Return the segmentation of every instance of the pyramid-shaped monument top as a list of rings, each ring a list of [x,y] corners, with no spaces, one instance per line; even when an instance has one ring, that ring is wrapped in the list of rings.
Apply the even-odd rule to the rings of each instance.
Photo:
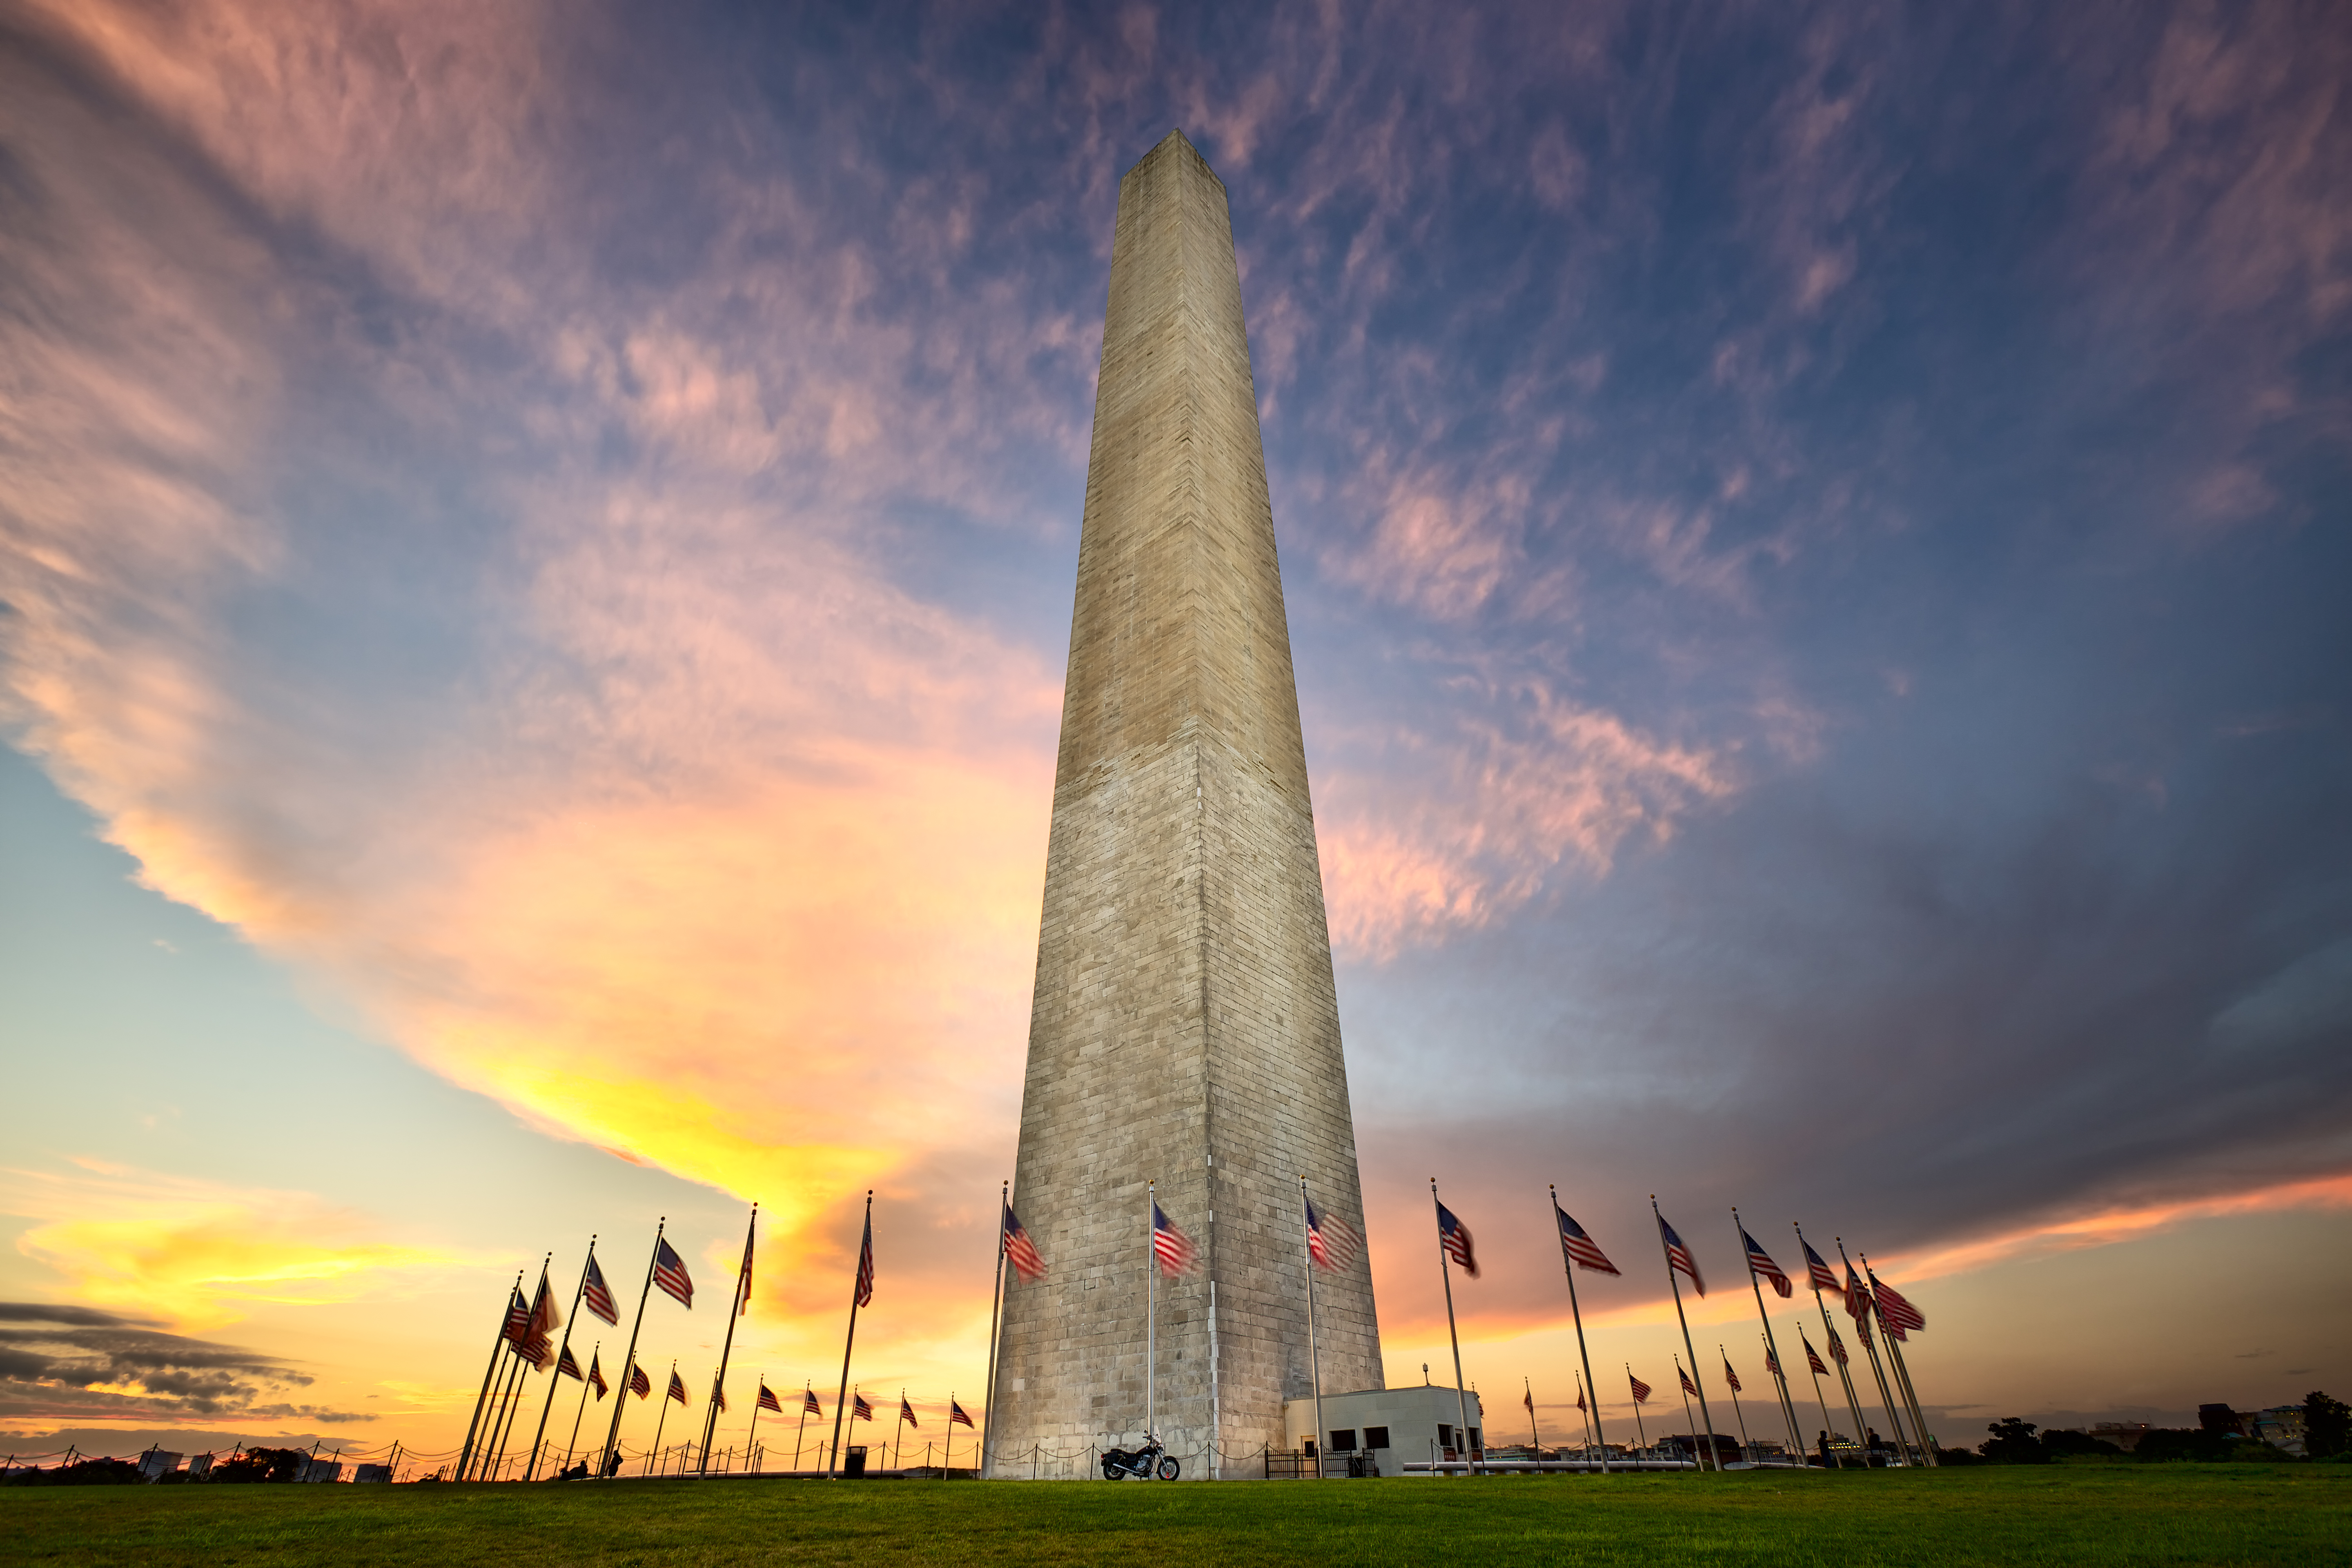
[[[1300,1173],[1323,1211],[1360,1226],[1360,1199],[1307,770],[1225,188],[1187,139],[1173,132],[1122,177],[1085,505],[1013,1203],[1052,1271],[1008,1289],[989,1449],[1002,1473],[1029,1473],[1032,1447],[1066,1452],[1139,1441],[1149,1419],[1179,1454],[1284,1446],[1283,1401],[1310,1386]],[[1381,1387],[1381,1366],[1368,1265],[1360,1256],[1346,1274],[1319,1279],[1316,1310],[1325,1387]],[[1198,1268],[1161,1288],[1148,1337],[1149,1178],[1170,1218],[1199,1244]]]

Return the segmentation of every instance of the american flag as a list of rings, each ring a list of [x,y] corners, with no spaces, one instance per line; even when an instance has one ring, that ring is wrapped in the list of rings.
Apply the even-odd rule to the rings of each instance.
[[[1780,1297],[1786,1299],[1792,1295],[1792,1282],[1766,1251],[1743,1227],[1741,1233],[1751,1274],[1759,1276],[1769,1281]]]
[[[642,1366],[633,1363],[629,1379],[629,1387],[641,1400],[649,1397],[653,1389],[649,1375]]]
[[[1776,1378],[1782,1375],[1776,1352],[1768,1347],[1766,1363],[1769,1373]]]
[[[600,1266],[592,1252],[588,1261],[583,1289],[583,1302],[590,1311],[611,1325],[617,1326],[618,1319],[616,1303],[602,1274]]]
[[[1196,1257],[1196,1249],[1188,1237],[1165,1216],[1155,1199],[1152,1205],[1152,1247],[1157,1263],[1163,1276],[1171,1277],[1183,1273],[1191,1268]]]
[[[919,1424],[906,1395],[902,1391],[902,1395],[898,1418],[899,1422],[905,1425],[919,1427]]]
[[[575,1380],[582,1380],[583,1374],[567,1346],[562,1348],[557,1368],[557,1375],[572,1377]]]
[[[1697,1396],[1701,1392],[1687,1371],[1682,1368],[1677,1362],[1677,1373],[1683,1393]]]
[[[1843,1288],[1834,1271],[1810,1245],[1801,1241],[1808,1266],[1810,1289],[1841,1292]]]
[[[723,1415],[727,1408],[727,1404],[722,1386],[715,1381],[713,1402],[717,1411]]]
[[[1705,1286],[1693,1256],[1671,1226],[1660,1214],[1657,1218],[1671,1271],[1679,1271],[1692,1279],[1696,1290],[1702,1298],[1705,1294]]]
[[[860,1394],[853,1394],[853,1419],[872,1421],[874,1417],[872,1405]]]
[[[813,1415],[822,1417],[823,1412],[821,1405],[812,1387],[804,1386],[804,1396],[803,1412],[807,1415]]]
[[[1637,1405],[1647,1402],[1653,1393],[1651,1386],[1631,1373],[1629,1369],[1629,1381],[1633,1400]]]
[[[1584,1390],[1580,1379],[1577,1384],[1576,1408],[1584,1412],[1587,1408]]]
[[[737,1300],[739,1314],[747,1316],[751,1300],[753,1278],[754,1254],[751,1236],[747,1232],[747,1241],[739,1274]]]
[[[1735,1393],[1743,1391],[1743,1386],[1740,1383],[1735,1371],[1726,1356],[1723,1363],[1725,1378],[1730,1390]]]
[[[1819,1354],[1801,1332],[1801,1342],[1803,1345],[1811,1372],[1815,1374],[1828,1374],[1831,1369],[1822,1361]]]
[[[1021,1279],[1030,1282],[1043,1278],[1047,1268],[1031,1238],[1007,1202],[1003,1206],[1002,1247],[1004,1256]]]
[[[1442,1249],[1472,1279],[1479,1276],[1471,1235],[1450,1210],[1440,1202],[1436,1206]]]
[[[760,1385],[757,1402],[758,1407],[781,1415],[782,1412],[780,1399],[762,1381]]]
[[[689,1405],[688,1394],[685,1384],[674,1367],[669,1379],[667,1397],[683,1405]]]
[[[505,1339],[519,1345],[528,1337],[531,1316],[530,1305],[517,1287],[511,1292],[503,1335]]]
[[[599,1403],[608,1392],[608,1386],[601,1372],[600,1356],[592,1353],[592,1363],[587,1375],[587,1381],[594,1388]]]
[[[692,1304],[693,1286],[683,1260],[664,1237],[657,1240],[653,1283],[690,1310]]]
[[[875,1270],[870,1205],[866,1219],[854,1293],[854,1305],[860,1307],[869,1305],[873,1298]]]
[[[1893,1333],[1897,1330],[1908,1331],[1923,1331],[1926,1326],[1924,1315],[1902,1295],[1892,1288],[1885,1286],[1872,1271],[1869,1278],[1881,1311]]]
[[[972,1429],[975,1425],[971,1416],[951,1397],[950,1420],[951,1425],[960,1424]]]
[[[1553,1205],[1564,1255],[1570,1262],[1587,1270],[1616,1275],[1620,1273],[1579,1224],[1559,1207],[1555,1199]]]
[[[1842,1366],[1850,1364],[1848,1352],[1833,1326],[1829,1329],[1830,1354]]]
[[[520,1352],[539,1371],[545,1372],[554,1358],[555,1349],[551,1331],[562,1322],[545,1271],[533,1297]]]
[[[1350,1268],[1360,1244],[1360,1239],[1355,1231],[1338,1216],[1319,1213],[1308,1197],[1306,1202],[1308,1253],[1313,1263],[1329,1272],[1343,1273]]]
[[[1523,1404],[1532,1416],[1535,1411],[1535,1406],[1532,1397],[1531,1384],[1526,1389],[1523,1398]]]

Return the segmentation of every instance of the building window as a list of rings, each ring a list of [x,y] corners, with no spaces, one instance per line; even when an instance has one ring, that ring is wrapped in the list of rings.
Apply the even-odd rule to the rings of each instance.
[[[1334,1429],[1329,1434],[1328,1441],[1330,1451],[1338,1453],[1352,1452],[1356,1447],[1356,1432],[1352,1429]]]
[[[1363,1445],[1366,1449],[1385,1449],[1391,1447],[1389,1429],[1385,1426],[1368,1426],[1363,1432],[1364,1441]]]
[[[1467,1428],[1466,1432],[1468,1442],[1467,1446],[1475,1451],[1483,1451],[1480,1440],[1480,1430],[1476,1428]]]
[[[1454,1429],[1449,1424],[1440,1423],[1437,1427],[1437,1440],[1441,1447],[1451,1448],[1454,1445]]]

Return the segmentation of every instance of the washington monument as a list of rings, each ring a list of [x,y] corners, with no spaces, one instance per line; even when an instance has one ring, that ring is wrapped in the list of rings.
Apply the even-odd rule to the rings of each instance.
[[[1058,1454],[1141,1440],[1150,1386],[1159,1433],[1195,1476],[1284,1442],[1283,1400],[1310,1392],[1301,1174],[1321,1211],[1361,1230],[1361,1202],[1308,782],[1225,188],[1184,136],[1172,132],[1121,180],[1079,553],[1013,1202],[1051,1270],[1041,1281],[1008,1285],[989,1439],[996,1473],[1029,1475],[1033,1446]],[[1323,1387],[1336,1392],[1383,1385],[1368,1261],[1360,1254],[1344,1274],[1318,1276],[1316,1314]],[[1199,1246],[1196,1268],[1159,1286],[1154,1365],[1147,1372],[1148,1180],[1170,1218]]]

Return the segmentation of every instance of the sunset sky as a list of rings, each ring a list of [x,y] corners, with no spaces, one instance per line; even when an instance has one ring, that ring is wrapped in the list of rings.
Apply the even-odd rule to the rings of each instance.
[[[1675,1335],[1650,1194],[1709,1273],[1691,1331],[1742,1372],[1751,1429],[1775,1433],[1730,1207],[1789,1265],[1791,1222],[1864,1248],[1928,1316],[1910,1364],[1937,1435],[1968,1443],[1995,1416],[2158,1423],[2352,1383],[2352,32],[2328,5],[855,6],[10,0],[0,7],[0,1423],[15,1445],[137,1447],[161,1432],[455,1447],[508,1281],[551,1250],[566,1303],[592,1232],[631,1303],[661,1215],[702,1286],[691,1313],[656,1297],[639,1359],[707,1388],[748,1205],[762,1205],[757,1289],[730,1381],[740,1428],[753,1376],[833,1394],[863,1194],[875,1188],[879,1279],[853,1375],[926,1415],[981,1403],[995,1200],[1014,1145],[1092,397],[1119,174],[1180,126],[1228,185],[1295,645],[1390,1383],[1446,1376],[1430,1173],[1488,1264],[1456,1289],[1466,1373],[1502,1414],[1531,1378],[1549,1442],[1572,1429],[1574,1351],[1546,1183],[1626,1272],[1580,1283],[1610,1419],[1626,1418],[1622,1363],[1670,1391]]]

